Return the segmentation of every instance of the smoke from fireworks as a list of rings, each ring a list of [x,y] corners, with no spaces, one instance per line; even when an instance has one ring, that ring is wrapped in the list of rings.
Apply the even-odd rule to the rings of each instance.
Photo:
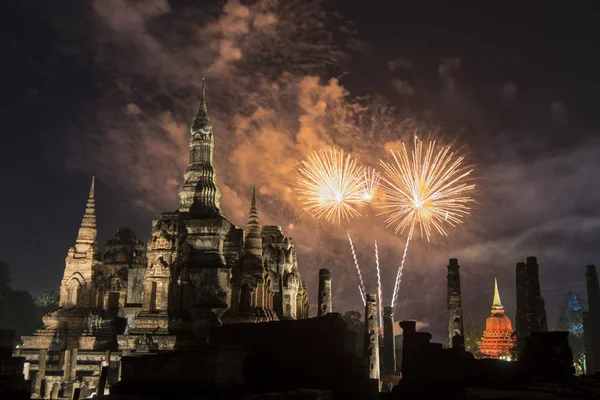
[[[298,196],[305,209],[318,219],[323,217],[330,222],[341,222],[342,219],[349,220],[360,215],[357,207],[365,204],[365,200],[361,190],[361,169],[354,158],[349,153],[345,158],[343,150],[332,149],[315,152],[306,160],[302,161],[298,177]]]
[[[391,151],[394,163],[380,162],[385,172],[383,190],[386,196],[381,205],[383,211],[378,215],[387,215],[386,224],[390,226],[396,224],[395,233],[402,233],[408,228],[408,234],[402,261],[399,267],[392,299],[392,308],[395,303],[409,243],[417,225],[422,237],[425,236],[429,242],[433,229],[442,235],[447,236],[445,225],[454,226],[463,222],[463,217],[469,214],[472,201],[470,194],[476,186],[468,182],[468,178],[472,171],[471,167],[464,164],[464,157],[456,155],[450,146],[441,146],[434,140],[424,142],[415,137],[412,148],[408,149],[406,144],[402,143],[402,151]]]

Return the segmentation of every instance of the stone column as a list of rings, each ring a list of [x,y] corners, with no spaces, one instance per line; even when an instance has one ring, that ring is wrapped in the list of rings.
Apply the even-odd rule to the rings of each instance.
[[[374,293],[366,294],[365,321],[365,341],[364,352],[368,367],[368,377],[379,381],[380,377],[379,350],[378,316],[377,309],[377,295]]]
[[[107,380],[108,370],[108,366],[102,366],[99,378],[98,385],[96,389],[96,396],[99,397],[103,396],[104,394],[105,389]]]
[[[24,362],[23,369],[23,375],[25,380],[30,380],[30,362]]]
[[[71,350],[71,381],[73,381],[77,380],[76,372],[77,370],[77,363],[78,349],[76,348]]]
[[[60,384],[58,383],[54,383],[50,394],[50,399],[59,399]]]
[[[462,309],[461,294],[460,277],[458,260],[454,258],[449,260],[447,280],[447,300],[448,322],[448,348],[452,347],[453,342],[453,338],[455,335],[464,336],[463,318]]]
[[[595,365],[594,367],[593,345],[593,341],[591,329],[591,323],[589,315],[589,312],[583,312],[583,323],[584,343],[586,366],[584,373],[587,374],[592,374],[594,371]]]
[[[519,359],[524,355],[524,349],[527,337],[531,334],[531,327],[527,319],[527,284],[526,265],[522,262],[518,262],[516,265],[516,315],[515,319],[516,327],[515,331],[516,335],[517,353]]]
[[[586,281],[588,304],[589,309],[588,316],[589,337],[590,347],[590,359],[586,360],[588,367],[588,373],[592,373],[600,368],[600,289],[597,272],[595,265],[588,265],[586,268]]]
[[[544,300],[541,295],[539,276],[539,267],[536,257],[527,257],[526,267],[527,283],[527,296],[528,320],[533,322],[531,327],[532,331],[540,331],[544,332],[548,331],[547,319]]]
[[[384,325],[384,372],[396,372],[396,361],[394,329],[394,323],[393,308],[390,306],[385,306],[384,309],[383,325]]]
[[[43,396],[45,395],[44,391],[43,382],[45,382],[45,377],[47,357],[47,350],[42,348],[39,352],[38,372],[36,376],[36,380],[35,391],[38,395]]]
[[[332,278],[330,269],[319,269],[319,282],[318,305],[318,315],[319,317],[332,312],[332,301],[331,280]]]
[[[72,369],[71,365],[72,359],[71,354],[71,350],[66,350],[64,351],[63,374],[63,378],[65,382],[69,382],[72,380],[71,377],[71,373]]]

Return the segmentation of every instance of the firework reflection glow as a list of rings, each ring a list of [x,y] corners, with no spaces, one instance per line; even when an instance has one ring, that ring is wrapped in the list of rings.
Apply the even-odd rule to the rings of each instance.
[[[386,226],[395,225],[395,233],[402,233],[408,229],[408,234],[402,261],[399,267],[392,300],[392,308],[395,303],[408,246],[416,227],[429,242],[433,231],[447,237],[447,225],[453,227],[463,222],[463,218],[470,213],[471,205],[474,200],[470,195],[476,186],[468,181],[473,169],[465,161],[463,156],[456,155],[451,146],[441,146],[435,140],[423,142],[415,136],[413,145],[410,149],[404,142],[400,151],[391,151],[393,162],[380,161],[384,171],[382,191],[386,194],[379,207],[383,210],[379,215],[386,215]]]

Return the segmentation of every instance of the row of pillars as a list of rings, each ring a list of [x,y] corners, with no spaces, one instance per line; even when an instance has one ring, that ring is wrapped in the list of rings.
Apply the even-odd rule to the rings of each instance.
[[[378,307],[376,294],[366,294],[365,319],[364,353],[368,366],[368,375],[370,379],[380,380],[380,339],[378,321]],[[395,372],[396,368],[396,360],[394,334],[394,325],[393,311],[392,307],[384,307],[383,330],[383,342],[384,346],[383,363],[384,372]],[[318,316],[320,317],[332,312],[332,288],[331,284],[332,280],[331,270],[322,268],[319,272],[318,305]]]
[[[370,376],[376,376],[379,380],[379,334],[377,304],[377,298],[375,294],[366,294],[365,321],[365,354],[369,359]],[[393,312],[392,307],[384,307],[384,344],[386,348],[384,359],[385,370],[395,371],[395,345],[393,333]],[[319,317],[332,312],[332,277],[331,270],[327,269],[319,269],[318,315]]]
[[[35,394],[39,395],[41,399],[59,399],[60,384],[54,383],[51,387],[47,387],[46,372],[46,368],[48,357],[48,351],[42,348],[39,352],[39,359],[38,370],[35,382]],[[63,364],[63,382],[74,382],[71,398],[73,400],[78,400],[80,392],[79,382],[76,382],[76,376],[78,349],[63,350],[60,355],[59,364]],[[104,395],[106,385],[111,352],[107,351],[105,356],[106,360],[102,363],[98,385],[96,389],[96,396]],[[29,363],[26,363],[24,373],[25,379],[29,380]]]

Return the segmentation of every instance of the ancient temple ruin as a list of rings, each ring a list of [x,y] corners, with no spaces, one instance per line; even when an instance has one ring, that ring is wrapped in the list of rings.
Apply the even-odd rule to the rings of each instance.
[[[541,294],[539,275],[539,267],[536,257],[527,257],[526,263],[518,262],[516,268],[516,285],[517,295],[516,326],[517,356],[523,356],[527,339],[533,332],[548,332],[548,326],[544,300]]]
[[[463,319],[461,293],[460,276],[458,260],[455,258],[451,258],[447,267],[448,271],[447,280],[447,301],[448,323],[448,347],[452,347],[454,342],[454,337],[457,336],[463,337],[464,335]]]
[[[595,265],[587,265],[585,274],[588,305],[589,310],[584,317],[584,334],[586,361],[586,373],[592,374],[600,368],[600,287],[597,273]]]
[[[44,317],[44,327],[31,336],[23,337],[23,346],[19,351],[35,384],[34,396],[49,396],[54,389],[66,398],[76,387],[84,398],[92,394],[102,379],[109,386],[118,380],[121,356],[147,354],[198,345],[198,338],[207,338],[211,327],[242,322],[249,323],[308,318],[308,296],[305,283],[299,274],[294,239],[285,237],[278,226],[259,226],[259,200],[254,190],[251,197],[248,223],[245,231],[232,224],[222,212],[213,159],[214,133],[207,109],[206,94],[203,86],[200,104],[190,131],[190,159],[179,194],[181,203],[176,211],[163,213],[152,225],[151,237],[146,247],[130,229],[119,229],[115,237],[107,242],[102,251],[97,242],[95,185],[93,178],[84,215],[75,244],[68,252],[60,292],[60,308]]]

